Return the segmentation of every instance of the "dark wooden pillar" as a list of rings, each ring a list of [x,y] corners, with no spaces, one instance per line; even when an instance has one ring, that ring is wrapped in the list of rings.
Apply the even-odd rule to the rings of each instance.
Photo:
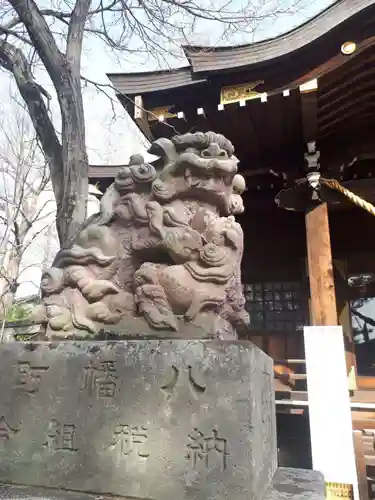
[[[323,203],[313,208],[306,213],[306,230],[308,265],[308,271],[310,287],[310,306],[312,325],[317,326],[332,326],[338,324],[338,318],[335,292],[333,268],[330,236],[327,204]]]
[[[353,339],[353,333],[350,308],[350,301],[348,287],[348,279],[347,266],[345,260],[334,260],[335,281],[336,297],[338,316],[338,320],[343,329],[346,355],[346,359],[348,374],[353,366],[356,373],[356,366],[355,345]]]
[[[355,456],[356,458],[357,472],[359,491],[359,496],[361,500],[369,500],[369,486],[367,476],[367,469],[366,465],[365,452],[363,443],[362,432],[361,430],[355,430],[353,434],[354,442]]]

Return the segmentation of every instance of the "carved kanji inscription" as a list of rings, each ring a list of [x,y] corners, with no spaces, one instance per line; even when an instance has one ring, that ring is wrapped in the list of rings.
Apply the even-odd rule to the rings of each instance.
[[[1,416],[0,419],[0,442],[4,443],[10,440],[13,436],[19,432],[19,429],[17,429],[10,424],[4,417],[5,416]]]
[[[29,362],[23,361],[18,361],[18,369],[16,382],[15,389],[21,389],[30,394],[34,394],[38,392],[41,381],[43,375],[49,368],[48,366],[38,365],[33,365]]]
[[[75,445],[75,441],[76,427],[74,424],[66,423],[62,423],[55,419],[53,419],[49,424],[47,436],[47,441],[42,445],[51,452],[60,451],[72,452],[76,452],[79,450]]]
[[[164,393],[167,400],[171,399],[173,395],[180,376],[181,376],[181,372],[176,366],[172,365],[169,373],[167,378],[167,382],[162,385],[161,389]],[[192,366],[189,365],[186,372],[184,374],[185,378],[187,375],[187,382],[194,397],[196,398],[200,395],[206,392],[206,386],[198,382],[195,375],[194,375]]]
[[[116,374],[116,366],[114,361],[94,361],[90,361],[90,362],[84,369],[84,374],[83,387],[80,389],[87,391],[89,395],[95,395],[99,398],[114,398],[118,376]]]
[[[147,428],[143,426],[132,426],[125,424],[121,424],[116,427],[114,432],[112,441],[108,448],[117,450],[119,458],[125,457],[133,453],[142,458],[148,458],[149,454],[144,447],[147,440]]]
[[[210,435],[206,436],[199,429],[195,428],[193,432],[189,437],[190,441],[187,445],[187,449],[188,451],[186,457],[190,460],[192,468],[197,468],[199,461],[207,469],[212,467],[219,461],[222,472],[227,468],[227,458],[228,454],[227,449],[227,440],[220,437],[217,430],[213,429]]]
[[[264,427],[264,433],[266,437],[263,442],[263,450],[266,455],[272,451],[273,422],[272,417],[273,408],[272,403],[272,383],[271,378],[268,372],[262,372],[265,380],[261,394],[261,403],[262,419],[262,423]]]

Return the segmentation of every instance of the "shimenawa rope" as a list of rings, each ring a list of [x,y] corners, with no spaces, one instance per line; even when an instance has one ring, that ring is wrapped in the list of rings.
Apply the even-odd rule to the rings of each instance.
[[[371,214],[371,215],[375,216],[375,206],[363,199],[359,196],[355,194],[351,191],[342,186],[338,181],[334,179],[330,179],[320,178],[320,183],[325,185],[331,189],[335,190],[341,193],[345,196],[354,204],[365,210]]]

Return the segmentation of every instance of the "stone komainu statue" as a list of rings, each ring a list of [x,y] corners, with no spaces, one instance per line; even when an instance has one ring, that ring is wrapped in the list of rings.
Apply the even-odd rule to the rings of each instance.
[[[209,132],[189,134],[155,141],[148,152],[160,158],[152,164],[146,164],[141,155],[133,155],[128,166],[121,169],[101,200],[100,212],[86,221],[80,232],[68,246],[57,254],[52,267],[41,276],[42,304],[35,312],[34,318],[47,324],[47,334],[50,338],[94,335],[106,325],[111,325],[129,335],[169,332],[184,337],[189,337],[198,331],[209,337],[234,338],[237,330],[248,323],[241,283],[240,266],[243,250],[243,235],[241,227],[235,220],[234,215],[242,213],[244,209],[241,195],[245,189],[245,180],[237,171],[238,160],[234,155],[233,145],[222,135]]]

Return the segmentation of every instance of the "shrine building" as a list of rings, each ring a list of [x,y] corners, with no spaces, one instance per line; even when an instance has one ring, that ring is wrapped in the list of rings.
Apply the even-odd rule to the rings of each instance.
[[[244,230],[245,244],[242,272],[246,302],[251,319],[248,337],[274,359],[280,454],[280,461],[289,466],[309,467],[310,453],[306,420],[308,410],[303,329],[307,325],[342,325],[345,337],[346,361],[354,431],[360,431],[362,452],[366,462],[362,473],[375,478],[374,434],[375,430],[375,207],[375,115],[375,0],[339,0],[315,17],[292,31],[272,39],[247,45],[224,47],[183,46],[186,62],[184,67],[172,70],[108,75],[120,101],[148,140],[196,131],[221,133],[233,142],[239,162],[239,172],[246,177],[247,189],[244,195],[245,213],[237,218]],[[120,166],[90,166],[90,177],[103,191],[108,187]]]

